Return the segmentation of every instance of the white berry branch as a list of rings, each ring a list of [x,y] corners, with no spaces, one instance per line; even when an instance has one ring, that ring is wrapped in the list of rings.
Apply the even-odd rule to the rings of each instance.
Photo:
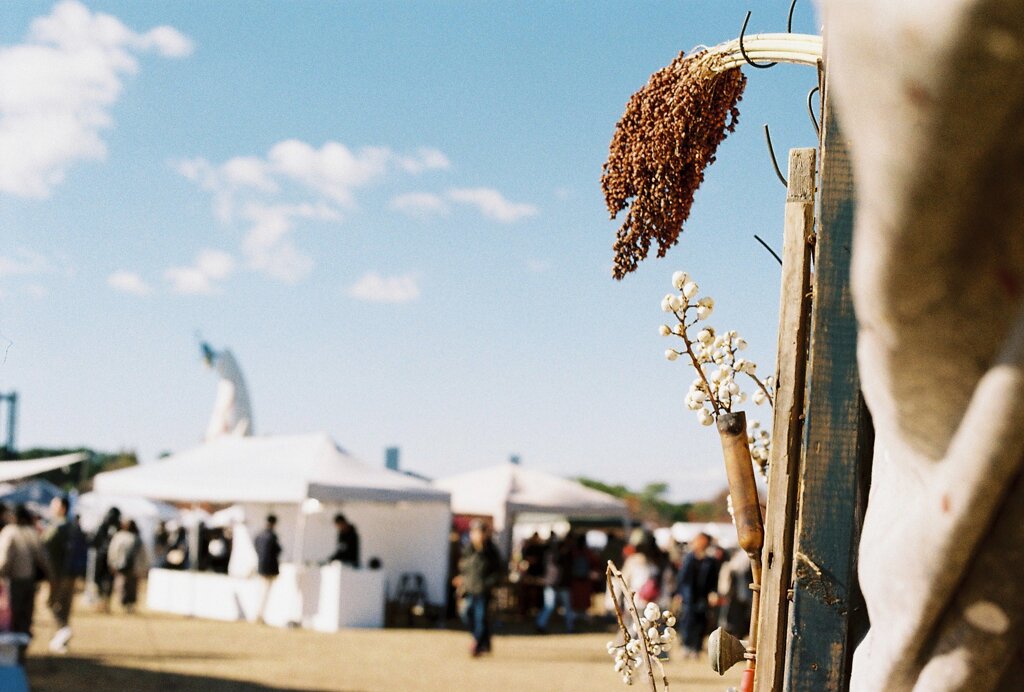
[[[713,424],[721,413],[730,413],[748,398],[736,380],[737,374],[745,375],[757,386],[750,400],[756,405],[767,404],[773,408],[775,380],[773,375],[761,380],[756,373],[757,365],[752,360],[738,356],[738,352],[745,350],[748,343],[734,331],[720,333],[705,323],[693,337],[689,332],[710,316],[716,303],[710,295],[698,299],[699,286],[686,272],[678,271],[672,275],[672,285],[678,292],[665,295],[661,302],[662,310],[673,315],[677,323],[673,328],[662,324],[658,332],[665,337],[675,336],[683,341],[683,349],[670,348],[665,351],[666,358],[672,362],[685,353],[698,376],[691,384],[686,399],[687,408],[695,412],[700,423],[707,426]],[[752,456],[764,470],[768,457],[767,450],[770,440],[763,439],[767,432],[762,430],[750,439]],[[758,428],[755,421],[751,428]]]
[[[607,642],[607,651],[615,660],[615,672],[623,674],[623,683],[632,686],[634,672],[646,665],[648,682],[652,692],[657,692],[658,688],[653,669],[658,668],[663,688],[667,692],[669,688],[669,683],[662,664],[658,656],[663,652],[669,651],[677,635],[675,628],[676,619],[670,611],[660,611],[656,603],[648,603],[642,615],[638,612],[635,598],[620,571],[609,560],[606,571],[606,580],[623,640],[622,645],[611,641]],[[635,625],[635,633],[626,626],[620,604],[620,596],[625,603]]]

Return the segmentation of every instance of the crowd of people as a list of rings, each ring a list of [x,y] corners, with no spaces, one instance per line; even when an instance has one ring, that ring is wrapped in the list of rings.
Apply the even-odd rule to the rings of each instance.
[[[673,544],[667,552],[659,548],[651,534],[637,529],[624,550],[621,571],[627,585],[635,595],[640,611],[650,602],[677,614],[684,657],[698,657],[703,649],[705,637],[716,627],[720,626],[739,638],[745,637],[748,629],[752,599],[751,583],[752,577],[750,562],[742,551],[729,552],[714,544],[707,533],[699,533],[687,544]]]
[[[113,593],[120,589],[120,601],[126,613],[132,611],[137,600],[138,581],[148,568],[148,559],[135,521],[122,518],[116,507],[111,509],[93,534],[88,535],[81,529],[77,517],[71,517],[69,499],[63,495],[53,499],[44,515],[34,514],[25,504],[10,508],[0,504],[0,602],[0,630],[23,634],[31,639],[37,591],[44,582],[47,589],[47,604],[57,625],[57,630],[49,644],[50,651],[65,653],[72,637],[71,622],[72,604],[79,579],[90,577],[101,610],[108,610]],[[24,662],[26,646],[19,646],[19,661]]]
[[[550,632],[553,616],[561,609],[565,632],[575,631],[581,618],[589,617],[595,594],[604,593],[610,613],[612,593],[606,592],[605,566],[609,560],[618,567],[641,612],[650,602],[677,615],[684,657],[697,657],[702,652],[706,636],[719,625],[738,638],[747,636],[752,600],[750,563],[743,551],[725,551],[707,533],[700,533],[687,543],[675,543],[663,551],[648,530],[635,529],[627,541],[615,532],[608,532],[604,548],[600,552],[588,546],[585,533],[572,531],[561,538],[553,533],[545,540],[536,532],[519,545],[507,570],[485,521],[474,520],[464,542],[455,544],[460,550],[458,561],[453,561],[452,599],[458,604],[458,613],[473,633],[474,642],[471,652],[474,657],[491,652],[491,612],[496,588],[505,583],[515,595],[519,617],[530,618],[537,633]]]
[[[11,508],[0,504],[0,630],[24,634],[31,639],[37,594],[41,586],[46,589],[46,601],[58,628],[48,646],[55,653],[65,653],[72,637],[71,623],[72,603],[79,584],[84,581],[86,590],[99,612],[109,612],[116,593],[123,613],[133,613],[138,600],[140,578],[144,578],[151,564],[167,569],[193,569],[226,573],[232,548],[231,528],[212,528],[198,524],[195,565],[192,560],[189,533],[184,526],[162,523],[156,529],[151,556],[142,539],[137,522],[122,515],[118,507],[109,508],[94,532],[88,534],[81,528],[77,516],[71,517],[69,498],[60,495],[52,501],[47,511],[35,515],[25,504]],[[263,532],[256,536],[257,572],[267,583],[267,594],[271,582],[278,575],[281,544],[275,531],[276,517],[269,515]],[[338,543],[326,561],[338,561],[351,567],[360,567],[360,543],[357,528],[341,513],[334,516]],[[25,646],[19,648],[19,661],[24,662]],[[379,567],[379,561],[374,559],[371,567]]]

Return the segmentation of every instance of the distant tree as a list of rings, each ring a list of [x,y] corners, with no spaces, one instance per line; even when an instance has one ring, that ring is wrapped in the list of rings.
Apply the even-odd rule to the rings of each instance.
[[[690,512],[690,521],[701,522],[731,522],[731,518],[728,512],[728,490],[724,489],[712,499],[693,503]]]
[[[639,520],[663,524],[670,524],[681,521],[720,521],[720,514],[725,513],[725,521],[730,521],[723,500],[719,512],[719,497],[725,498],[726,492],[708,501],[694,503],[690,502],[674,503],[665,498],[670,488],[669,484],[664,482],[651,482],[638,491],[633,491],[622,485],[610,485],[594,479],[582,477],[577,479],[581,484],[626,500]]]

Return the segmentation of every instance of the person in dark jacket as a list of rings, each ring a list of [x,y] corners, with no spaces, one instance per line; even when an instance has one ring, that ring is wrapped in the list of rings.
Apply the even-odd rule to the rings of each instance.
[[[110,542],[113,536],[120,529],[121,515],[120,510],[116,507],[110,507],[91,540],[91,547],[95,552],[94,572],[93,579],[97,589],[99,600],[99,609],[103,612],[109,612],[110,600],[113,590],[115,576],[108,566],[108,554]]]
[[[264,530],[257,535],[254,540],[254,545],[257,555],[257,572],[263,578],[265,585],[258,617],[259,622],[265,622],[264,616],[273,583],[279,573],[279,559],[282,549],[275,530],[277,519],[275,515],[271,514],[266,517],[266,524]]]
[[[465,616],[471,628],[474,639],[474,645],[471,651],[474,658],[491,651],[491,633],[489,617],[489,608],[493,589],[499,584],[501,573],[501,558],[491,538],[489,527],[481,520],[474,520],[471,525],[469,534],[470,540],[459,563],[460,573],[453,581],[460,595],[466,596],[467,602]]]
[[[357,530],[347,519],[344,514],[339,513],[334,516],[334,521],[337,531],[337,542],[335,550],[328,561],[338,561],[351,567],[358,568],[360,563],[360,540]]]
[[[684,652],[685,657],[698,657],[703,649],[703,638],[708,625],[709,607],[709,597],[716,595],[719,573],[719,562],[709,551],[710,538],[709,534],[701,533],[696,536],[691,543],[691,549],[684,559],[677,577],[676,594],[681,599],[683,608],[682,629]]]
[[[42,540],[51,567],[48,599],[47,603],[59,628],[49,644],[50,651],[65,652],[71,633],[69,623],[76,578],[72,568],[72,553],[74,533],[78,528],[68,521],[69,502],[66,496],[61,495],[53,498],[50,504],[51,520],[43,535]]]

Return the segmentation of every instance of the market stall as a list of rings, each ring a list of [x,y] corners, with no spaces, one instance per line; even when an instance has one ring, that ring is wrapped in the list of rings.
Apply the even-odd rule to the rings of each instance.
[[[268,583],[254,574],[252,539],[262,528],[268,513],[278,517],[276,530],[283,549],[281,575],[271,583],[265,617],[270,625],[300,624],[314,629],[381,625],[387,592],[407,573],[422,574],[432,603],[443,604],[446,597],[448,534],[450,523],[449,494],[417,479],[385,469],[368,467],[343,451],[325,434],[263,437],[223,437],[154,463],[97,475],[94,485],[98,491],[180,502],[235,505],[226,520],[233,528],[232,558],[228,574],[196,573],[157,569],[150,571],[149,604],[152,609],[212,618],[254,620]],[[327,562],[337,540],[332,516],[342,510],[359,531],[362,547],[361,570]],[[366,568],[375,557],[379,569]]]
[[[587,487],[578,482],[512,463],[508,463],[476,470],[437,480],[434,487],[451,493],[451,510],[455,514],[491,517],[499,546],[506,556],[511,552],[512,528],[518,517],[528,516],[535,521],[543,517],[549,520],[589,518],[616,519],[628,524],[629,511],[624,501],[611,495]]]

